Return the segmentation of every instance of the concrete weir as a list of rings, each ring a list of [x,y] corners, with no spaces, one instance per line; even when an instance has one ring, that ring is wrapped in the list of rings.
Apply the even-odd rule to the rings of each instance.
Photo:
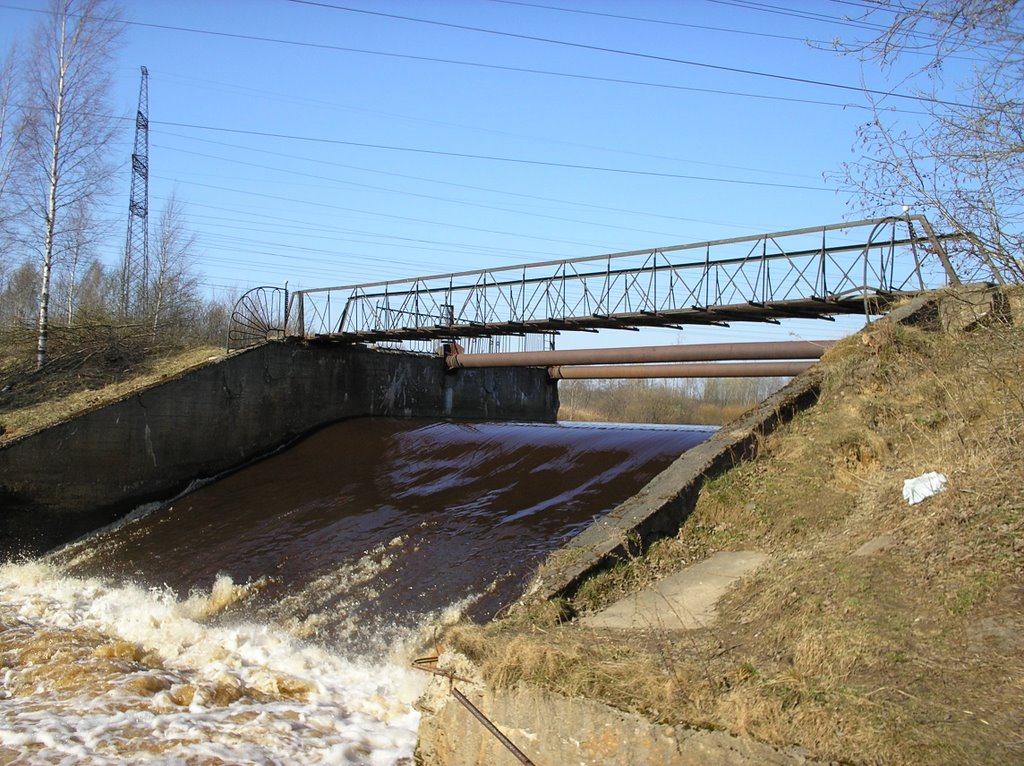
[[[255,460],[320,426],[346,418],[367,416],[539,421],[554,422],[558,407],[557,388],[542,369],[480,369],[448,374],[441,359],[427,355],[373,350],[359,346],[311,345],[299,342],[273,342],[233,355],[222,361],[199,368],[0,447],[0,554],[43,551],[111,522],[141,503],[170,498],[195,480],[210,477]]]

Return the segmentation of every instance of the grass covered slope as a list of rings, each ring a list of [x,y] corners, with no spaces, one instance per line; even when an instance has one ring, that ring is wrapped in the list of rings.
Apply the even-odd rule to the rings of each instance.
[[[567,695],[589,697],[667,723],[724,729],[771,744],[803,746],[813,757],[853,763],[1024,763],[1024,380],[1024,327],[998,323],[953,335],[881,322],[836,347],[823,360],[825,380],[819,403],[767,438],[759,457],[704,485],[696,509],[677,537],[657,543],[647,554],[590,580],[568,604],[516,616],[483,628],[462,627],[450,636],[451,646],[474,658],[491,684],[507,687],[523,680]],[[593,611],[715,551],[753,549],[770,553],[771,561],[723,599],[716,624],[697,632],[601,631],[555,621],[555,613]],[[903,480],[929,471],[947,474],[948,490],[911,507],[902,497]]]
[[[0,333],[0,443],[50,426],[93,408],[116,401],[136,391],[224,356],[224,348],[206,345],[187,347],[153,341],[149,333],[133,332],[133,328],[91,326],[82,328],[52,328],[50,360],[42,369],[37,370],[35,364],[35,337],[29,332],[8,330]]]

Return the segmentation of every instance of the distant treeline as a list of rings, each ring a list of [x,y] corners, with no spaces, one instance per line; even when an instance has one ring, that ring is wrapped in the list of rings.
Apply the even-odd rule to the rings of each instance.
[[[707,379],[653,380],[639,379],[604,381],[566,380],[559,382],[560,402],[559,419],[572,421],[704,424],[719,425],[729,422],[782,386],[786,378],[732,378],[728,379]]]

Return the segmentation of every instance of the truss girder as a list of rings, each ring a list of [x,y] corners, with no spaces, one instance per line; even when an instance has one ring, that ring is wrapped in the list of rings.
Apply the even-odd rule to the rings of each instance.
[[[922,275],[936,273],[941,264],[947,282],[957,282],[940,242],[921,215],[863,221],[711,242],[362,285],[301,291],[293,299],[300,302],[301,334],[354,342],[420,340],[592,329],[720,323],[731,321],[774,321],[789,317],[821,317],[884,308],[894,297],[940,286]]]

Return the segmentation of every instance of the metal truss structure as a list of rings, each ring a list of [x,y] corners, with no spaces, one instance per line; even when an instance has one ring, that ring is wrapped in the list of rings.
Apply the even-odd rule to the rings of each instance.
[[[475,339],[602,329],[637,329],[642,326],[725,325],[732,321],[773,322],[786,318],[828,318],[841,313],[882,313],[895,299],[959,280],[937,235],[923,215],[873,219],[722,240],[393,281],[298,291],[291,296],[289,334],[324,340],[373,343]]]
[[[149,282],[148,223],[148,175],[149,167],[148,146],[148,69],[142,65],[133,152],[130,159],[132,168],[126,243],[122,266],[121,283],[120,311],[123,318],[144,311]]]

